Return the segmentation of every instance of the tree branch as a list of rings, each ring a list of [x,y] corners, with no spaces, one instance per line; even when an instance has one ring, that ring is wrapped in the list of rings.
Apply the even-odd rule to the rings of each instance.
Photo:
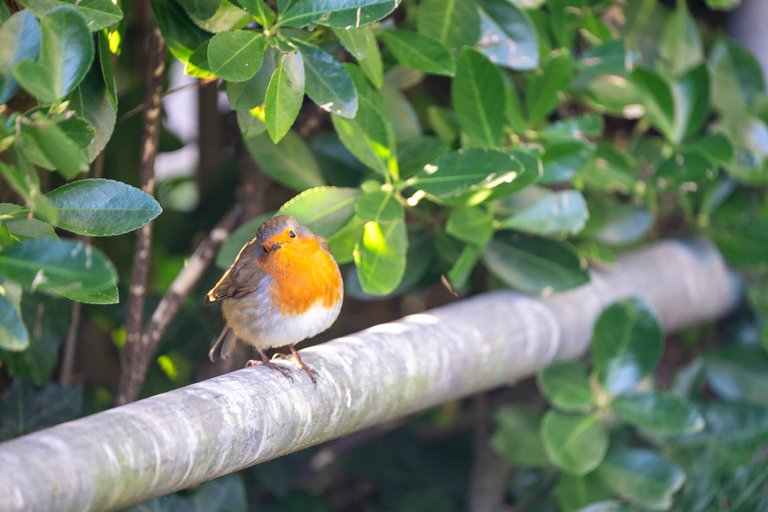
[[[137,231],[132,270],[132,277],[127,300],[125,321],[127,333],[126,344],[121,354],[121,372],[116,403],[123,404],[136,399],[144,376],[136,373],[137,360],[140,356],[144,305],[151,253],[152,223],[147,223]],[[149,32],[147,58],[146,91],[148,108],[144,111],[140,161],[140,188],[148,194],[153,195],[155,186],[155,176],[154,165],[158,148],[163,80],[165,69],[165,45],[157,25],[153,25]]]

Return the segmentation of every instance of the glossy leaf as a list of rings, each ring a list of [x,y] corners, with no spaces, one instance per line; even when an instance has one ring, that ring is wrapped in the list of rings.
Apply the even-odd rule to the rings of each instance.
[[[508,285],[526,293],[537,294],[566,290],[586,283],[590,280],[587,270],[583,268],[576,252],[571,246],[558,240],[536,237],[510,232],[497,232],[495,238],[487,245],[482,258],[489,270]]]
[[[636,242],[646,235],[653,226],[655,220],[653,215],[648,209],[635,207],[631,205],[616,205],[611,210],[607,222],[602,225],[596,233],[596,238],[602,242],[614,246],[618,246],[630,244]]]
[[[270,138],[276,144],[287,134],[298,114],[301,107],[305,88],[305,80],[303,60],[299,52],[291,52],[283,54],[274,73],[270,79],[265,98],[265,122]]]
[[[356,188],[326,187],[317,187],[305,191],[293,198],[282,206],[278,212],[294,216],[298,221],[306,226],[319,236],[328,237],[335,233],[348,223],[354,214],[356,201],[360,194],[360,190]]]
[[[669,510],[673,504],[672,495],[680,489],[685,481],[685,473],[677,464],[658,455],[653,451],[642,449],[631,449],[609,454],[602,465],[597,470],[597,474],[606,485],[618,495],[630,502],[646,509],[655,510]]]
[[[116,303],[118,299],[115,269],[101,251],[82,242],[62,239],[38,239],[24,241],[0,252],[0,272],[28,289],[47,291],[81,302],[103,304]]]
[[[383,66],[380,52],[376,38],[372,30],[367,27],[361,27],[356,29],[334,29],[334,32],[342,46],[355,57],[361,69],[372,83],[378,88],[381,88],[383,81]]]
[[[389,14],[398,5],[395,0],[304,0],[293,2],[288,2],[285,10],[279,13],[278,22],[283,25],[299,27],[314,22],[320,22],[336,28],[357,28],[363,25],[371,23]]]
[[[212,17],[220,7],[222,0],[177,0],[181,6],[185,9],[190,16],[204,20]]]
[[[529,123],[534,124],[539,123],[556,108],[560,101],[558,94],[566,90],[570,84],[573,72],[573,63],[570,56],[566,53],[560,53],[543,65],[541,74],[534,75],[527,88],[526,104]]]
[[[40,55],[38,61],[30,60],[22,60],[14,67],[14,75],[22,87],[43,101],[49,103],[57,101],[71,92],[85,76],[94,58],[94,43],[86,22],[73,6],[63,4],[48,11],[41,19],[40,26],[42,40]]]
[[[593,415],[578,415],[564,414],[550,410],[545,415],[542,422],[540,433],[544,449],[550,461],[565,472],[572,475],[584,475],[590,472],[600,465],[604,458],[609,444],[608,434],[598,418]]]
[[[492,216],[481,208],[477,207],[469,208],[457,208],[452,210],[448,217],[446,224],[446,232],[458,239],[476,245],[484,245],[491,240],[494,231]]]
[[[86,120],[94,132],[94,136],[85,150],[86,162],[92,162],[104,150],[113,133],[117,118],[116,104],[112,99],[108,88],[104,81],[100,66],[92,66],[90,71],[70,97],[70,105],[79,116]]]
[[[564,411],[571,412],[586,412],[594,405],[594,401],[585,367],[577,362],[568,361],[552,364],[537,374],[537,380],[540,390],[552,405]]]
[[[245,139],[247,149],[260,168],[278,182],[290,188],[300,191],[325,184],[321,171],[314,156],[303,140],[291,130],[277,145],[273,143],[267,133],[262,133]]]
[[[723,39],[715,44],[709,54],[708,63],[712,79],[712,104],[720,111],[726,113],[733,113],[748,110],[758,94],[762,94],[765,90],[765,81],[761,67],[755,56],[742,46],[735,42]]]
[[[419,33],[438,41],[450,49],[456,51],[465,46],[473,46],[478,40],[480,33],[480,19],[476,3],[472,0],[424,0],[419,6],[417,24]]]
[[[453,57],[447,48],[437,41],[418,33],[404,30],[392,30],[379,32],[379,37],[386,43],[388,48],[399,62],[406,66],[432,74],[452,76],[455,71]]]
[[[421,137],[422,133],[422,129],[417,112],[414,106],[406,96],[397,88],[387,83],[385,83],[381,89],[381,93],[390,119],[396,142],[399,144],[414,140]]]
[[[513,215],[502,221],[501,227],[536,234],[546,235],[567,232],[571,234],[575,234],[582,230],[589,217],[586,201],[580,192],[573,190],[567,190],[556,192],[550,192],[543,196]]]
[[[521,162],[510,153],[498,149],[472,148],[447,154],[428,164],[411,181],[412,185],[432,197],[442,200],[446,200],[457,197],[469,192],[473,192],[480,195],[481,200],[488,196],[488,192],[497,186],[508,183],[513,183],[523,175],[526,171]]]
[[[332,115],[333,126],[344,146],[361,162],[381,175],[397,174],[396,150],[393,133],[389,119],[378,105],[379,101],[383,106],[383,99],[377,91],[373,97],[362,90],[358,86],[358,110],[354,119],[347,119],[336,115]]]
[[[704,427],[704,419],[694,407],[684,400],[673,394],[657,392],[642,392],[622,395],[613,399],[610,404],[611,411],[623,420],[643,430],[661,434],[683,434],[701,431]]]
[[[514,3],[503,0],[481,0],[480,5],[483,11],[481,18],[481,33],[478,45],[480,51],[496,64],[518,70],[535,69],[539,64],[539,52],[538,37],[534,24],[525,11]]]
[[[748,402],[768,407],[768,383],[765,378],[768,373],[768,357],[762,349],[755,347],[719,347],[706,353],[703,358],[706,378],[708,386],[718,395],[726,400]]]
[[[37,59],[40,49],[40,28],[34,15],[27,9],[14,14],[0,26],[0,104],[6,103],[18,89],[18,84],[14,78],[12,72],[15,65],[20,61],[30,59]]]
[[[473,272],[483,253],[483,247],[475,244],[466,244],[459,255],[455,260],[446,275],[445,275],[454,291],[459,291],[466,286]]]
[[[213,73],[225,80],[232,82],[243,82],[253,77],[262,65],[265,51],[265,41],[261,34],[247,30],[234,30],[216,34],[209,42],[207,48],[208,62]]]
[[[191,57],[194,51],[211,38],[211,34],[203,30],[193,23],[187,14],[176,1],[168,0],[150,0],[155,18],[166,45],[170,51],[176,58],[185,63],[189,63]]]
[[[600,509],[594,510],[590,508],[614,496],[600,480],[591,473],[583,476],[575,476],[567,474],[561,474],[554,489],[554,497],[563,512],[639,512],[631,509],[626,510],[619,508]]]
[[[584,140],[575,139],[577,140],[567,140],[553,141],[546,144],[546,149],[544,153],[541,157],[543,168],[543,175],[541,181],[544,183],[560,183],[569,181],[590,162],[593,154],[594,148],[590,143]]]
[[[35,119],[25,119],[22,124],[22,134],[29,139],[36,149],[40,151],[47,164],[59,171],[66,178],[72,178],[81,172],[87,170],[87,163],[85,155],[81,148],[65,133],[60,126],[43,116],[35,116]]]
[[[393,291],[402,279],[406,265],[406,253],[408,244],[403,207],[393,199],[391,195],[380,192],[371,192],[360,197],[356,206],[357,216],[367,220],[363,228],[362,234],[355,246],[353,254],[358,277],[363,291],[376,295],[384,295]]]
[[[586,114],[581,116],[576,116],[554,122],[544,127],[538,132],[540,137],[548,140],[557,141],[592,138],[601,137],[603,130],[603,118],[595,114]]]
[[[14,157],[15,168],[0,161],[0,174],[4,177],[6,182],[24,199],[27,206],[41,218],[49,222],[55,222],[57,218],[57,214],[56,210],[50,202],[41,192],[39,178],[35,169],[24,157],[16,153]]]
[[[633,388],[642,379],[651,374],[660,358],[664,341],[663,332],[656,315],[645,302],[638,298],[634,297],[613,303],[602,311],[595,324],[592,345],[592,359],[602,384],[607,391],[616,394],[625,393]]]
[[[154,198],[141,190],[121,182],[104,179],[82,179],[62,186],[46,195],[58,212],[57,226],[68,231],[87,236],[110,236],[122,234],[135,230],[158,216],[163,210]]]
[[[259,69],[251,79],[243,82],[226,82],[226,88],[227,96],[230,105],[233,110],[250,110],[263,104],[265,100],[267,87],[272,76],[277,67],[279,61],[280,55],[279,51],[268,46],[265,50],[263,60]]]
[[[451,93],[454,109],[463,130],[475,145],[496,146],[499,142],[503,134],[505,106],[505,88],[500,70],[484,56],[473,49],[465,48],[458,56],[456,74],[452,82]]]
[[[704,56],[702,40],[697,26],[689,11],[685,1],[678,1],[675,11],[666,21],[659,46],[659,53],[664,60],[669,70],[675,75],[679,75],[702,63]]]
[[[493,418],[497,429],[491,438],[490,443],[494,450],[507,461],[513,464],[521,466],[546,466],[548,461],[539,436],[540,418],[536,411],[531,408],[523,406],[503,406],[494,411]]]
[[[11,351],[24,351],[29,345],[29,335],[20,313],[14,305],[4,294],[0,293],[0,349]]]
[[[358,104],[357,92],[351,78],[342,65],[327,52],[318,47],[297,40],[295,43],[298,47],[303,58],[305,77],[305,87],[307,95],[319,106],[324,110],[345,118],[354,118],[357,112]]]
[[[77,11],[86,21],[88,28],[93,32],[99,31],[115,24],[121,21],[123,17],[122,11],[118,5],[109,0],[21,0],[20,4],[24,5],[35,14],[38,18],[42,18],[46,12],[57,6],[66,5],[74,6]]]

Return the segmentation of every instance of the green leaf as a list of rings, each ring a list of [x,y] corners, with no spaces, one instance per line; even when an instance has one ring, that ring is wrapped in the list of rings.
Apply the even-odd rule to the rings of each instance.
[[[218,268],[225,269],[232,265],[236,258],[241,248],[256,235],[259,227],[267,220],[273,217],[274,212],[268,212],[257,216],[250,220],[244,223],[232,232],[222,245],[217,255],[215,263]]]
[[[566,232],[571,234],[575,234],[582,230],[589,217],[586,201],[581,193],[575,190],[565,190],[557,192],[548,192],[537,200],[501,222],[501,227],[536,234],[546,235]]]
[[[380,52],[376,38],[372,30],[368,26],[355,29],[334,29],[334,33],[337,37],[340,43],[348,52],[354,56],[363,72],[374,85],[379,89],[383,84],[383,66]]]
[[[481,33],[478,45],[480,51],[496,64],[518,70],[535,69],[539,64],[539,52],[538,37],[535,26],[524,10],[513,3],[506,0],[481,0],[480,5],[483,11],[481,15]]]
[[[708,63],[712,79],[712,102],[715,108],[726,115],[749,110],[757,96],[765,92],[765,82],[761,66],[755,56],[748,50],[734,41],[723,39],[715,44],[709,54]]]
[[[63,5],[52,9],[43,16],[40,22],[42,41],[39,60],[24,60],[15,65],[14,74],[21,86],[42,101],[51,103],[61,99],[73,90],[85,76],[94,58],[94,43],[86,22],[73,6]]]
[[[594,404],[593,396],[589,383],[586,370],[581,363],[571,361],[559,362],[545,368],[536,375],[539,388],[546,398],[556,407],[567,412],[587,412]]]
[[[103,75],[99,66],[94,65],[80,84],[70,97],[70,105],[79,116],[86,120],[94,132],[94,137],[85,150],[86,162],[92,162],[104,149],[112,136],[117,119],[116,106],[111,97],[110,92],[104,81]]]
[[[29,289],[47,291],[81,302],[103,304],[118,302],[115,269],[101,251],[82,242],[62,239],[38,239],[24,241],[0,252],[0,273]]]
[[[81,386],[63,387],[53,383],[47,383],[41,388],[37,388],[21,379],[15,379],[7,395],[0,405],[0,416],[3,420],[0,430],[0,439],[5,440],[47,427],[53,426],[82,416],[83,400],[83,391]]]
[[[6,216],[0,220],[0,230],[5,229],[16,237],[21,239],[50,237],[48,238],[56,238],[56,234],[52,226],[46,222],[41,221],[37,219],[19,215],[21,207],[15,204],[0,203],[0,218],[5,214],[14,214]]]
[[[645,114],[649,122],[670,140],[674,141],[676,131],[674,126],[675,108],[676,107],[672,87],[666,79],[649,68],[636,67],[631,74],[631,81],[643,95],[643,106],[645,110]]]
[[[355,205],[361,191],[356,188],[326,187],[315,187],[299,194],[283,205],[278,212],[294,216],[298,221],[312,230],[315,234],[325,237],[329,237],[338,231],[348,223],[355,212]]]
[[[15,65],[22,60],[37,59],[40,49],[40,28],[34,15],[27,9],[14,14],[0,26],[0,104],[6,103],[18,89],[18,84],[14,78],[12,72]]]
[[[422,130],[418,115],[414,106],[400,90],[386,82],[381,89],[381,93],[384,99],[385,107],[388,111],[395,137],[395,139],[398,144],[419,138],[422,134]]]
[[[658,179],[662,179],[673,184],[682,184],[688,182],[692,182],[702,184],[714,179],[717,174],[717,167],[709,158],[697,151],[683,150],[675,153],[660,163],[656,170],[655,177]]]
[[[328,238],[329,248],[334,256],[338,264],[343,264],[353,262],[354,248],[362,234],[364,226],[367,222],[353,215],[350,221],[333,235]]]
[[[541,158],[543,167],[542,183],[558,183],[570,181],[574,175],[584,168],[589,162],[593,156],[594,146],[587,141],[576,139],[574,140],[563,140],[550,142],[546,144],[546,149]]]
[[[455,291],[459,291],[466,286],[472,273],[481,257],[483,252],[483,247],[475,244],[466,244],[446,275],[451,286]]]
[[[613,508],[603,509],[592,509],[595,505],[603,503],[613,495],[593,473],[582,476],[574,476],[562,473],[559,477],[553,493],[562,512],[638,512],[632,509]]]
[[[21,351],[26,350],[29,345],[29,335],[20,313],[11,301],[2,292],[3,288],[0,285],[0,349],[11,351]]]
[[[480,35],[480,19],[476,3],[472,0],[423,0],[419,6],[417,24],[419,33],[438,41],[451,50],[457,51],[466,46],[474,46]]]
[[[271,139],[276,144],[287,134],[298,114],[302,104],[305,86],[304,64],[300,53],[296,51],[283,54],[267,88],[265,100],[265,123]]]
[[[415,32],[403,30],[380,31],[379,36],[385,43],[397,60],[404,65],[422,71],[433,74],[453,76],[455,69],[453,57],[447,48],[438,41]]]
[[[454,109],[463,130],[474,144],[493,147],[498,144],[504,132],[505,100],[506,92],[500,70],[484,56],[471,48],[464,48],[459,55],[455,75],[452,82],[451,93]]]
[[[272,76],[277,67],[280,55],[279,51],[271,47],[267,47],[264,54],[263,61],[259,69],[252,78],[244,82],[227,82],[226,87],[227,95],[231,108],[235,110],[250,110],[263,104],[265,100],[267,87]]]
[[[639,208],[629,204],[616,205],[608,213],[608,217],[595,233],[596,238],[603,243],[613,246],[618,246],[627,245],[638,241],[644,237],[654,225],[654,217],[652,213],[645,208]]]
[[[402,205],[395,201],[392,195],[381,192],[370,192],[359,197],[356,207],[356,215],[366,221],[362,234],[355,246],[353,254],[358,277],[363,291],[375,295],[386,295],[395,289],[403,277],[406,265],[406,255],[408,243],[404,219],[404,211]]]
[[[412,176],[422,169],[426,165],[449,152],[449,146],[439,138],[432,136],[419,136],[403,141],[399,147],[398,156],[400,172],[402,178],[407,178]]]
[[[520,161],[513,155],[500,149],[482,148],[471,148],[450,153],[439,158],[433,162],[424,166],[423,170],[410,180],[410,184],[432,197],[442,200],[447,200],[471,193],[478,196],[479,201],[472,201],[476,204],[488,197],[489,193],[494,187],[504,184],[512,184],[527,172]]]
[[[121,182],[105,179],[82,179],[62,186],[46,195],[58,212],[58,219],[55,225],[70,232],[88,236],[114,236],[132,231],[155,219],[163,210],[153,197],[141,190]]]
[[[529,83],[527,91],[526,104],[529,122],[535,125],[544,120],[560,103],[559,95],[568,89],[573,75],[573,61],[568,53],[560,53],[545,63],[540,74],[535,74]]]
[[[757,347],[725,346],[708,351],[703,357],[706,378],[708,386],[719,396],[726,400],[748,402],[768,407],[768,383],[765,378],[768,373],[768,357],[763,349]]]
[[[71,179],[81,172],[87,171],[87,162],[84,153],[73,140],[68,137],[61,127],[41,114],[33,119],[24,118],[21,123],[23,136],[28,137],[41,152],[50,164],[66,178]]]
[[[261,67],[265,51],[265,41],[262,35],[256,32],[247,30],[233,30],[214,35],[208,44],[207,50],[208,62],[213,73],[222,79],[232,82],[243,82],[252,78]]]
[[[540,433],[545,453],[551,462],[568,474],[575,475],[585,475],[600,465],[604,458],[608,447],[609,441],[607,432],[597,417],[593,415],[578,415],[564,414],[553,411],[548,411],[543,418]]]
[[[237,4],[248,13],[252,15],[260,25],[268,28],[272,26],[276,18],[276,14],[270,7],[266,5],[265,0],[235,0],[236,5]]]
[[[323,176],[313,154],[301,137],[290,130],[278,144],[273,143],[267,133],[262,133],[245,139],[246,147],[253,158],[263,171],[280,183],[292,189],[300,191],[325,184]]]
[[[446,232],[458,239],[476,245],[484,245],[490,241],[494,232],[492,216],[480,207],[471,207],[469,208],[457,208],[452,210],[449,215],[446,224]]]
[[[589,282],[589,274],[582,266],[576,251],[569,245],[561,241],[509,232],[497,232],[494,240],[489,243],[484,251],[483,260],[489,270],[508,285],[526,293],[539,294],[569,289]]]
[[[685,473],[677,464],[649,450],[641,449],[631,449],[609,454],[602,465],[597,470],[597,474],[608,488],[631,503],[650,510],[669,510],[673,504],[672,495],[680,489],[685,481]]]
[[[359,103],[355,119],[348,119],[332,114],[332,121],[334,128],[345,147],[361,162],[381,175],[387,175],[392,174],[392,169],[398,170],[395,155],[395,149],[388,130],[389,120],[385,118],[369,99],[363,96],[358,96]]]
[[[709,103],[709,76],[706,65],[702,64],[691,69],[672,84],[672,89],[675,105],[673,131],[673,141],[678,142],[699,131],[710,114]]]
[[[545,140],[558,141],[568,141],[576,139],[583,140],[587,138],[594,138],[601,137],[603,132],[603,117],[595,114],[584,114],[586,115],[576,116],[554,122],[544,127],[538,131],[539,136]]]
[[[178,2],[187,12],[190,16],[205,20],[212,17],[220,7],[222,0],[178,0]]]
[[[24,198],[26,205],[40,217],[49,222],[55,222],[57,218],[57,212],[50,202],[41,192],[39,178],[35,169],[23,156],[14,151],[14,159],[15,167],[10,166],[0,161],[0,173],[15,191]]]
[[[595,323],[592,345],[592,359],[602,384],[611,394],[622,394],[630,390],[642,379],[651,374],[660,358],[664,342],[663,332],[656,315],[645,302],[636,297],[615,302],[603,310]]]
[[[371,23],[385,16],[394,10],[398,3],[394,0],[304,0],[293,2],[287,2],[287,7],[279,13],[279,24],[297,27],[316,22],[321,22],[327,25],[338,28],[354,28]]]
[[[29,8],[38,18],[42,18],[48,11],[58,6],[65,5],[70,5],[75,7],[77,11],[86,21],[88,27],[93,33],[109,27],[117,23],[124,17],[120,7],[110,0],[24,0],[19,2]]]
[[[540,422],[540,415],[533,409],[526,406],[507,406],[500,407],[494,411],[493,418],[497,428],[490,440],[491,447],[507,461],[516,465],[530,467],[543,467],[547,465],[548,461],[539,436]]]
[[[702,40],[695,22],[688,9],[686,1],[678,1],[676,10],[666,21],[659,46],[659,52],[667,67],[673,75],[679,75],[702,63],[704,56]]]
[[[188,15],[177,2],[170,0],[150,0],[155,18],[166,45],[171,53],[182,62],[188,63],[194,51],[211,38],[211,34],[201,29],[191,21]]]
[[[4,352],[0,353],[4,363],[13,376],[30,382],[39,386],[50,380],[59,359],[59,348],[71,321],[71,310],[73,306],[71,302],[46,296],[41,294],[23,294],[21,304],[21,310],[25,323],[31,327],[29,345],[27,349],[20,352]]]
[[[701,431],[704,427],[704,419],[694,407],[684,400],[673,394],[656,392],[643,392],[618,396],[610,402],[610,410],[621,419],[639,428],[650,432],[662,434],[683,434]]]
[[[351,78],[342,65],[327,52],[316,46],[295,40],[303,59],[306,81],[305,86],[307,95],[319,106],[324,110],[345,118],[354,118],[357,112],[358,104],[357,92]]]

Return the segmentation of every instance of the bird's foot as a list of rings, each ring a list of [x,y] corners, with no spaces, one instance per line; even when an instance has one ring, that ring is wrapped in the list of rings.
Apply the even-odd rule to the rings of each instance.
[[[304,363],[299,354],[297,350],[292,346],[291,347],[294,362],[299,369],[306,373],[315,385],[316,387],[317,383],[318,373],[305,363]]]
[[[260,359],[253,359],[246,362],[246,367],[254,366],[258,365],[266,367],[271,369],[277,371],[285,377],[292,381],[294,380],[290,373],[289,369],[281,365],[276,364],[268,360]]]

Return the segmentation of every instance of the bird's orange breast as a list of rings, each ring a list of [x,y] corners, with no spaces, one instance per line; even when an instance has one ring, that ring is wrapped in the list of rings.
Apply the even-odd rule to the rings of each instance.
[[[319,304],[330,309],[342,298],[343,288],[340,272],[336,263],[330,254],[321,248],[317,240],[312,239],[285,245],[280,249],[270,254],[264,259],[262,266],[275,280],[271,292],[272,305],[284,315],[295,315],[304,313],[314,305]]]

